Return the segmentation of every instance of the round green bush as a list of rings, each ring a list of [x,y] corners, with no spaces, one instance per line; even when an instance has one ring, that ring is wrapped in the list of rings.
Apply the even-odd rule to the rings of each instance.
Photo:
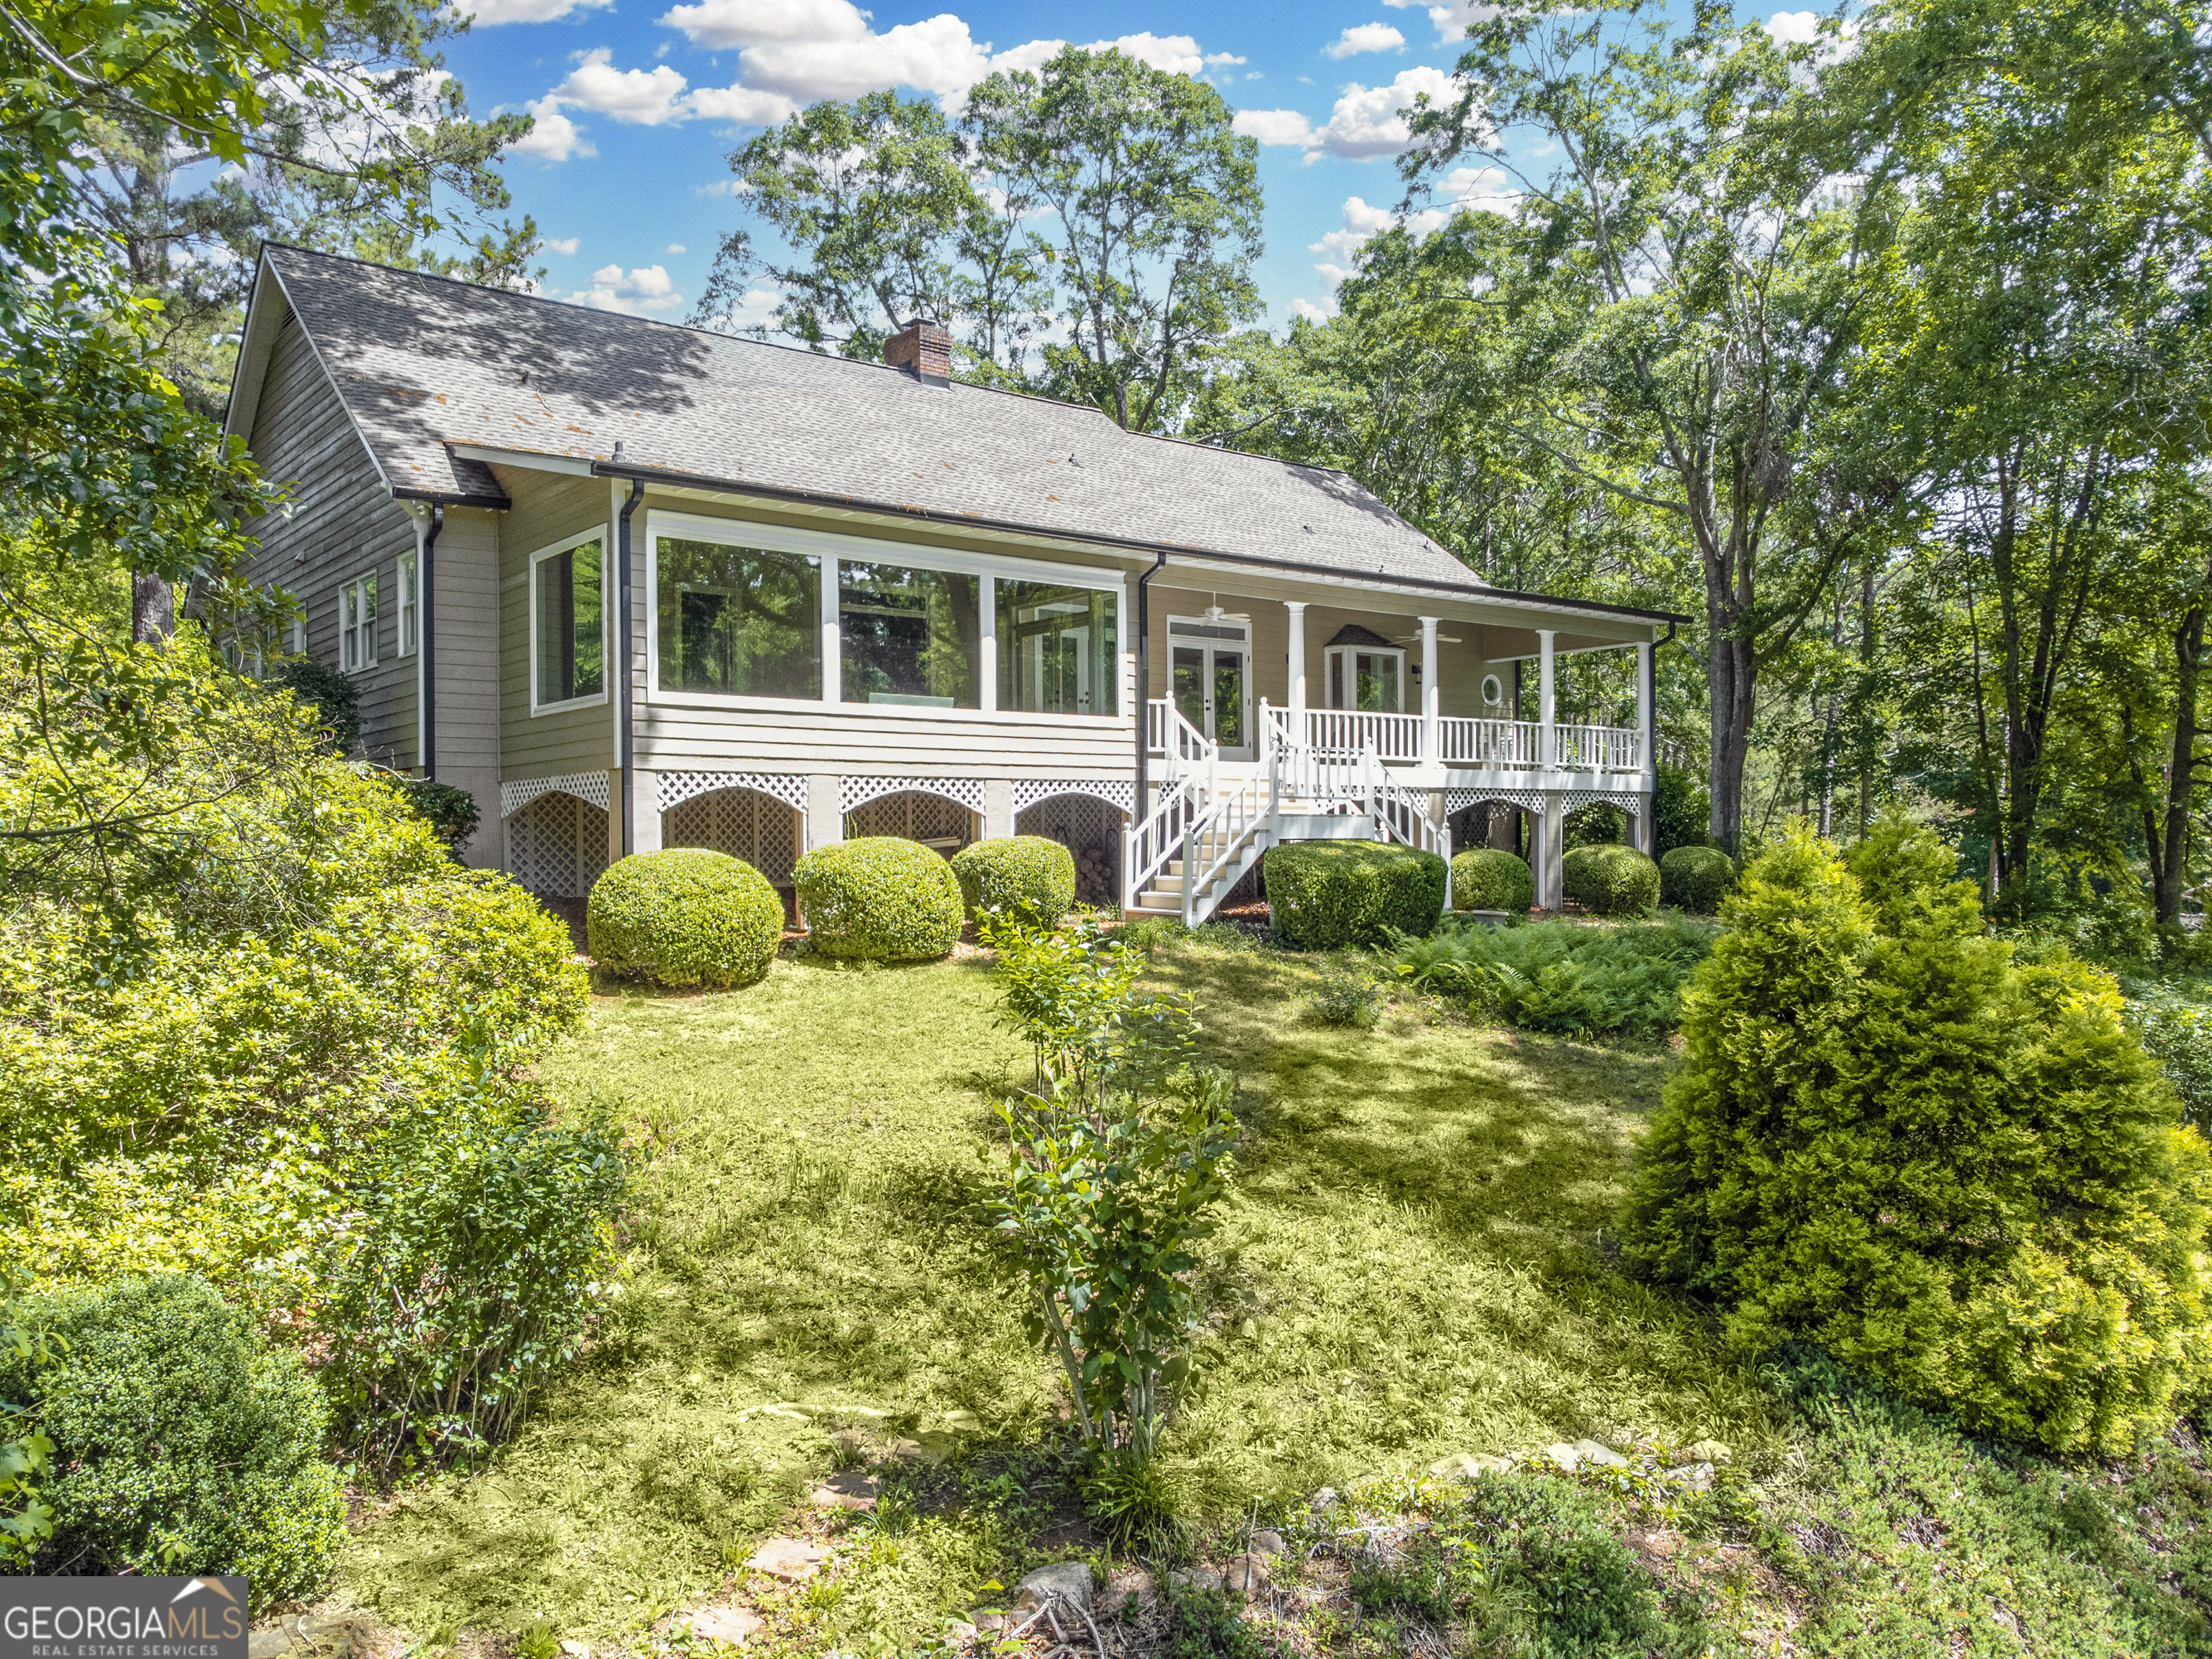
[[[1735,880],[1736,872],[1733,861],[1721,850],[1705,846],[1684,846],[1668,851],[1660,859],[1661,896],[1668,903],[1699,914],[1712,914]]]
[[[1474,848],[1455,854],[1451,862],[1452,899],[1455,909],[1526,913],[1534,902],[1534,887],[1533,874],[1526,862],[1511,852],[1498,848]]]
[[[1060,842],[1043,836],[1018,836],[978,842],[960,851],[949,862],[959,884],[966,913],[972,918],[980,911],[994,909],[1048,927],[1057,925],[1074,904],[1076,870],[1072,853]]]
[[[910,960],[945,956],[957,940],[963,914],[961,886],[948,861],[916,841],[889,836],[862,838],[815,848],[798,860],[793,877],[814,950],[833,957],[868,960]]]
[[[1562,890],[1564,896],[1595,914],[1607,916],[1649,913],[1659,902],[1662,878],[1657,866],[1650,857],[1623,843],[1602,843],[1575,848],[1565,854],[1562,862]]]
[[[246,1576],[255,1607],[311,1596],[326,1582],[346,1534],[342,1476],[319,1455],[330,1419],[323,1395],[294,1354],[269,1346],[247,1314],[229,1305],[204,1279],[169,1276],[118,1280],[100,1291],[18,1305],[11,1322],[30,1337],[46,1332],[46,1358],[0,1346],[0,1398],[23,1405],[55,1448],[55,1474],[40,1481],[42,1498],[55,1510],[54,1533],[30,1563],[33,1571]]]
[[[2123,1019],[2111,976],[2063,954],[2024,965],[2009,942],[1987,937],[1975,886],[1955,881],[1957,853],[1924,829],[1893,820],[1853,849],[1847,864],[1810,833],[1795,833],[1746,870],[1723,934],[1684,994],[1684,1065],[1666,1087],[1629,1206],[1625,1256],[1638,1271],[1722,1308],[1731,1343],[1753,1355],[1802,1341],[1911,1400],[1952,1412],[1970,1432],[2038,1443],[2063,1455],[2111,1458],[2161,1435],[2212,1386],[2212,1295],[2204,1253],[2212,1207],[2212,1157]]]
[[[739,859],[708,849],[680,848],[628,855],[614,864],[593,884],[586,908],[589,951],[604,969],[678,988],[726,988],[755,981],[763,976],[781,940],[784,915],[781,902],[763,875]]]
[[[1425,937],[1441,918],[1447,873],[1446,861],[1437,854],[1397,845],[1359,841],[1315,841],[1285,842],[1265,854],[1264,875],[1274,938],[1284,943],[1309,950],[1383,943],[1392,932]]]

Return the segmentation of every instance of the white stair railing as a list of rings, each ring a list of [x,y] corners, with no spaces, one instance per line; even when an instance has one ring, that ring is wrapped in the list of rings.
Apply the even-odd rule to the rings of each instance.
[[[1147,704],[1147,750],[1164,757],[1163,781],[1174,781],[1195,775],[1205,776],[1210,787],[1218,777],[1219,747],[1188,721],[1170,699],[1152,699]]]
[[[1184,778],[1162,785],[1158,803],[1123,835],[1124,908],[1135,907],[1140,896],[1167,874],[1168,866],[1182,854],[1188,828],[1204,811],[1204,803],[1197,780]]]

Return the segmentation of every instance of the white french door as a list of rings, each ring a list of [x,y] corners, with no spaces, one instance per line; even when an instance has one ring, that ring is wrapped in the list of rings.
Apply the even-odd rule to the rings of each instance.
[[[1182,716],[1218,744],[1223,759],[1245,761],[1255,759],[1249,623],[1221,618],[1170,617],[1170,695]]]

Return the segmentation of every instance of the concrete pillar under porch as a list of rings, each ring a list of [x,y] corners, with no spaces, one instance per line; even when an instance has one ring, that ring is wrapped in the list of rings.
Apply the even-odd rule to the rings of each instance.
[[[842,800],[842,775],[836,774],[813,774],[808,775],[808,805],[805,818],[805,844],[808,851],[817,847],[841,843],[843,839],[843,814]]]
[[[1531,863],[1534,878],[1538,907],[1551,912],[1563,908],[1564,802],[1558,792],[1546,791],[1542,812],[1531,816]]]
[[[631,832],[627,850],[633,853],[655,852],[663,849],[662,817],[659,811],[657,773],[641,768],[633,769],[634,798],[631,803]],[[608,860],[610,865],[625,854],[623,817],[623,773],[615,768],[608,773]]]
[[[981,835],[984,839],[1010,837],[1016,834],[1012,779],[1000,777],[984,780]]]

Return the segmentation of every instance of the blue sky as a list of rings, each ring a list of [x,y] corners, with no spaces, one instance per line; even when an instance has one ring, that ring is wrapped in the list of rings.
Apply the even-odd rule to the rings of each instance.
[[[1420,91],[1442,94],[1471,0],[1284,0],[1200,7],[1162,3],[937,4],[879,2],[872,12],[845,0],[477,0],[476,26],[447,53],[477,112],[527,108],[538,128],[506,166],[517,210],[534,215],[544,236],[548,294],[680,321],[702,290],[719,238],[740,222],[725,157],[738,142],[805,103],[888,87],[948,97],[995,68],[1035,66],[1063,43],[1112,43],[1164,69],[1203,76],[1238,111],[1238,128],[1260,139],[1267,246],[1258,272],[1271,327],[1332,309],[1334,285],[1359,241],[1388,222],[1403,191],[1391,161],[1406,137],[1398,112]],[[1471,167],[1454,174],[1439,198],[1494,199],[1504,177]]]

